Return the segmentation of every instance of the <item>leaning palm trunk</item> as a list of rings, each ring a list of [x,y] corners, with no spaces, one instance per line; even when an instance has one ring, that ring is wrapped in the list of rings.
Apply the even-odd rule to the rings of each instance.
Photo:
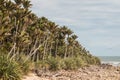
[[[50,56],[52,53],[52,42],[51,44],[50,51]]]
[[[57,52],[58,46],[58,41],[56,41],[56,46],[55,55],[56,58],[57,54],[58,50]]]
[[[42,45],[43,44],[39,45],[31,54],[30,53],[24,62],[25,63],[32,55],[36,54],[36,53],[38,50]]]
[[[43,43],[44,45],[45,43],[48,39],[46,39],[41,45],[41,42],[37,48],[35,48],[37,43],[37,40],[35,43],[33,49],[27,56],[26,61],[25,59],[24,64],[31,56],[36,54],[36,53],[39,49],[42,45],[43,47]]]
[[[68,48],[66,43],[65,53],[64,54],[64,58],[66,58],[67,54],[67,50]]]
[[[34,50],[37,44],[38,40],[37,38],[35,42],[35,43],[32,49],[31,49],[29,54],[31,54]]]
[[[8,59],[13,51],[15,52],[16,43],[14,43],[14,44],[7,56]]]
[[[45,59],[46,51],[47,47],[46,49],[47,45],[47,39],[44,44],[44,50],[43,57],[43,61]]]
[[[72,52],[71,57],[75,56],[74,55],[74,45],[72,48]]]
[[[15,58],[17,54],[18,56],[19,52],[19,48],[16,53],[14,53],[12,57],[9,59],[11,60]],[[18,61],[18,58],[17,59]]]

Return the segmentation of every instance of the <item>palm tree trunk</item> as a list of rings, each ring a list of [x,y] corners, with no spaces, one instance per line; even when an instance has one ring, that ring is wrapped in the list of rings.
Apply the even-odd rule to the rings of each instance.
[[[47,39],[44,45],[44,50],[43,57],[43,61],[45,58],[47,45]]]
[[[52,53],[52,42],[51,44],[50,51],[50,56]]]
[[[36,53],[38,50],[42,45],[41,43],[33,52],[34,53],[29,54],[25,61],[24,60],[24,64],[32,55],[36,54]]]
[[[73,56],[74,52],[74,45],[72,48],[72,56],[71,54],[72,58],[74,55]]]
[[[15,50],[16,44],[15,42],[12,48],[9,53],[8,52],[7,58],[10,57],[11,53]]]
[[[65,53],[64,54],[64,58],[66,58],[67,54],[67,50],[68,48],[66,43]]]

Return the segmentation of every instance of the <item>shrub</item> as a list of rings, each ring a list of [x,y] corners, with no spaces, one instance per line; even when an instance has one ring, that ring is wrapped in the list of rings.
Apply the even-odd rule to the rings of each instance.
[[[68,57],[64,59],[65,58],[56,57],[56,58],[51,56],[50,55],[47,59],[38,61],[39,62],[35,62],[35,69],[39,69],[52,70],[53,71],[62,69],[69,70],[75,70],[81,67],[88,66],[92,64],[94,64],[94,65],[98,63],[99,59],[95,57],[86,56],[82,57],[83,56],[72,57]]]
[[[35,62],[35,69],[49,69],[49,65],[46,60],[42,60]]]
[[[95,61],[96,66],[97,65],[100,65],[101,63],[100,59],[98,57],[94,57]]]
[[[20,80],[20,79],[22,72],[20,68],[18,63],[17,62],[13,60],[9,60],[6,55],[0,55],[0,79],[5,80]]]
[[[49,69],[54,71],[59,69],[60,68],[59,63],[59,59],[57,58],[51,57],[47,59],[47,62],[49,66]]]
[[[65,59],[60,59],[59,62],[59,69],[65,69],[66,68]]]
[[[100,65],[101,64],[100,59],[94,56],[90,55],[86,55],[82,57],[82,59],[86,65]]]
[[[18,59],[19,58],[20,59],[16,60],[19,65],[19,66],[21,69],[23,73],[23,74],[27,74],[30,70],[32,67],[33,69],[32,62],[33,61],[27,60],[25,63],[24,61],[26,57],[25,55],[19,55]]]
[[[85,66],[85,62],[83,61],[81,57],[78,57],[74,58],[74,59],[76,63],[76,66],[79,68]]]
[[[72,70],[77,69],[77,66],[75,60],[72,58],[68,58],[64,59],[65,66],[64,69],[67,70]]]

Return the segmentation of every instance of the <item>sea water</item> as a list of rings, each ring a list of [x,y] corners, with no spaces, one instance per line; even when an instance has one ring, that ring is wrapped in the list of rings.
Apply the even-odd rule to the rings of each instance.
[[[97,56],[100,58],[101,62],[101,63],[105,63],[110,64],[116,66],[120,66],[120,56]]]

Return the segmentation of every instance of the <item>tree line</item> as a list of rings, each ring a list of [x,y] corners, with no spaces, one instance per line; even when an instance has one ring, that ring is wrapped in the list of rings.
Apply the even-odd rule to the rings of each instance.
[[[25,60],[23,61],[25,62],[29,59],[31,59],[33,61],[45,60],[46,59],[50,56],[57,58],[58,57],[66,59],[65,58],[73,57],[82,56],[83,60],[87,60],[86,58],[88,58],[88,62],[91,60],[92,62],[94,57],[95,64],[99,62],[99,60],[95,58],[97,57],[92,56],[89,51],[86,50],[77,40],[78,36],[73,33],[73,31],[66,26],[60,26],[56,24],[56,23],[49,20],[45,17],[39,17],[30,10],[30,9],[32,5],[30,1],[28,0],[0,0],[0,51],[5,53],[11,59],[18,57],[22,54],[26,56]]]

